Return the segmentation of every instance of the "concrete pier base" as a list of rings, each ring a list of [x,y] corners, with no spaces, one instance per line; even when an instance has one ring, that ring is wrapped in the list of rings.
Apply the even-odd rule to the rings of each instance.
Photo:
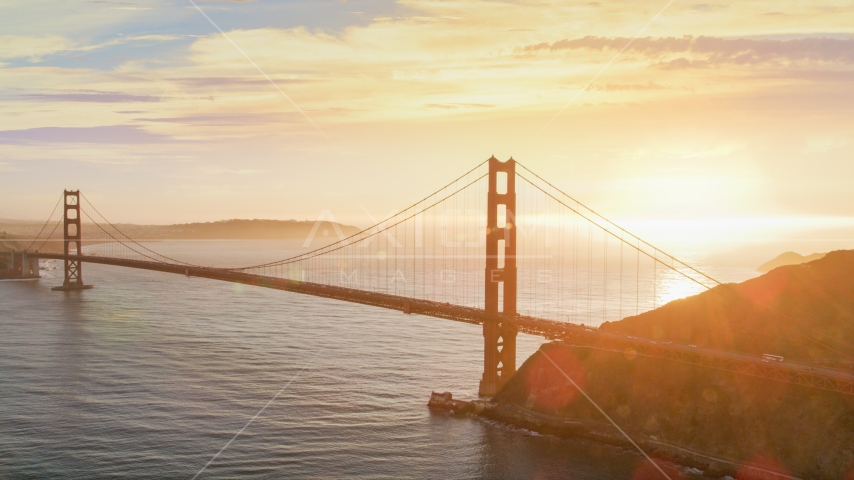
[[[94,288],[94,285],[87,285],[80,283],[81,284],[75,283],[64,285],[55,287],[50,290],[55,291],[72,291],[85,290]]]

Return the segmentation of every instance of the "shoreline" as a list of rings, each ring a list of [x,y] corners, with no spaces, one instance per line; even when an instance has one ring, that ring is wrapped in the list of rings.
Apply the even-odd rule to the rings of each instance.
[[[609,424],[591,420],[569,420],[508,404],[499,405],[486,400],[465,401],[452,399],[450,393],[438,394],[434,392],[428,405],[431,409],[442,410],[454,415],[459,414],[477,416],[503,424],[563,439],[583,439],[598,443],[636,451],[632,444]],[[755,474],[750,478],[780,480],[784,479],[801,480],[796,477],[712,455],[695,451],[645,436],[639,435],[631,438],[652,457],[669,462],[682,467],[695,469],[702,472],[703,476],[711,478],[735,478],[741,469],[748,468]]]

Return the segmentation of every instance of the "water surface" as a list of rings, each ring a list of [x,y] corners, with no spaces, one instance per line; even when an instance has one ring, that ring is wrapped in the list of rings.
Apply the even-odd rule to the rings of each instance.
[[[460,397],[475,397],[482,368],[482,335],[478,326],[254,287],[154,272],[85,264],[84,277],[94,290],[68,293],[52,292],[49,288],[61,283],[61,270],[46,272],[54,278],[23,282],[0,282],[0,478],[191,478],[281,389],[281,393],[198,478],[558,478],[591,479],[631,478],[642,457],[617,448],[538,435],[475,418],[449,416],[426,409],[430,390],[449,391]],[[239,246],[240,242],[161,242],[157,249],[236,265],[248,258],[220,258]],[[519,363],[538,348],[543,339],[519,335]]]

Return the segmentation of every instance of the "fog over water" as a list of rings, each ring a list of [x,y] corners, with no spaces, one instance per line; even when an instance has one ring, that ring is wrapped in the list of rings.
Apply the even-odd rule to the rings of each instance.
[[[50,287],[61,284],[62,269],[47,271],[48,279],[0,283],[0,478],[191,478],[283,387],[281,393],[198,478],[393,478],[558,478],[591,479],[630,478],[642,459],[637,453],[591,443],[539,436],[479,419],[432,412],[425,407],[431,390],[453,392],[456,397],[475,397],[482,369],[482,335],[478,326],[254,287],[125,268],[84,264],[84,280],[97,286],[92,290],[74,293],[51,292]],[[281,242],[161,242],[150,245],[162,253],[191,261],[236,265],[266,260],[282,248]],[[520,363],[538,348],[544,339],[520,334],[518,344]],[[722,269],[732,275],[744,275],[744,270]]]

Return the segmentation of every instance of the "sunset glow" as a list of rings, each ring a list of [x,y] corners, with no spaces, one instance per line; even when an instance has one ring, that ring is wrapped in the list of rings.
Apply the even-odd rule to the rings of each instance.
[[[199,7],[229,36],[225,37],[189,2],[150,1],[132,2],[6,2],[0,6],[0,90],[0,170],[5,181],[0,196],[8,218],[40,218],[48,193],[71,186],[107,203],[127,221],[156,223],[231,218],[315,218],[322,209],[332,210],[339,221],[370,224],[357,202],[374,213],[401,206],[444,180],[493,154],[520,160],[607,213],[627,220],[846,217],[854,194],[843,186],[854,173],[850,82],[854,60],[854,10],[844,2],[672,3],[646,28],[666,2],[582,3],[400,0],[279,4],[275,2],[198,2]],[[242,55],[241,50],[281,89],[281,93]],[[148,189],[156,177],[156,196]],[[602,71],[585,92],[580,90]],[[33,182],[45,187],[34,194]]]
[[[296,478],[647,479],[848,478],[854,468],[854,0],[580,0],[0,0],[0,478]]]

